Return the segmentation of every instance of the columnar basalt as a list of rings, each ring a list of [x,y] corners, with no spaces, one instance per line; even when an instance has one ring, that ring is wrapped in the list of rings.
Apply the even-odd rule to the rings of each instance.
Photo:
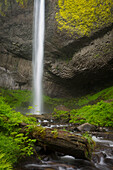
[[[75,33],[72,35],[68,34],[65,30],[58,30],[58,23],[56,19],[56,14],[58,11],[57,5],[58,1],[56,0],[52,1],[50,0],[46,0],[46,10],[45,43],[44,75],[44,90],[47,95],[54,97],[71,96],[75,96],[88,93],[99,89],[100,88],[104,88],[104,86],[108,86],[113,83],[113,76],[112,78],[113,70],[113,39],[112,41],[113,33],[113,26],[112,22],[103,26],[104,27],[96,29],[91,32],[90,36],[84,35],[78,35]],[[0,86],[5,86],[11,88],[31,89],[32,83],[32,35],[33,13],[33,0],[28,0],[27,6],[23,7],[19,6],[15,0],[8,3],[10,4],[6,11],[4,16],[0,15],[0,23],[1,27],[0,32],[0,67],[5,70],[5,74],[8,74],[9,80],[11,76],[11,83],[4,85],[0,82]],[[4,6],[1,7],[4,8]],[[6,81],[6,79],[3,80]]]

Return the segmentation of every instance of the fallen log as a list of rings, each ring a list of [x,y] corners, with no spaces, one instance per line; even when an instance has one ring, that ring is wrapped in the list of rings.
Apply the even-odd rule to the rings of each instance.
[[[52,130],[48,128],[38,127],[39,126],[32,128],[31,136],[37,140],[36,143],[37,146],[41,146],[42,147],[46,150],[46,148],[51,150],[63,153],[69,155],[76,157],[74,158],[85,159],[90,160],[91,158],[91,154],[93,150],[93,142],[88,142],[88,139],[79,135],[74,134],[66,131],[54,129],[55,130]]]

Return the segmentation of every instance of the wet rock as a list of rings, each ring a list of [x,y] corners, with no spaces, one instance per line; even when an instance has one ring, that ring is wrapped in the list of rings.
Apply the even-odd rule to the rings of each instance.
[[[113,159],[111,158],[107,158],[103,161],[108,165],[112,165],[113,167]]]
[[[5,87],[11,89],[9,88],[14,89],[18,88],[19,84],[18,86],[18,83],[16,83],[13,77],[11,72],[7,69],[3,67],[0,67],[0,85],[1,87]]]
[[[99,158],[98,154],[92,154],[92,161],[95,163],[99,163],[100,161],[100,156]]]
[[[103,127],[99,127],[98,126],[97,131],[102,132],[106,132],[107,130],[108,129]]]
[[[100,137],[106,139],[104,140],[109,140],[113,141],[113,131],[109,131],[111,132],[93,132],[91,133],[97,137]]]
[[[99,169],[95,167],[91,167],[85,166],[87,167],[83,167],[79,170],[97,170]]]
[[[93,162],[99,164],[100,163],[103,158],[103,161],[106,157],[106,154],[103,152],[99,152],[97,153],[92,155],[92,158]]]
[[[97,128],[93,125],[88,123],[85,123],[81,125],[76,128],[80,131],[95,131],[96,129]]]

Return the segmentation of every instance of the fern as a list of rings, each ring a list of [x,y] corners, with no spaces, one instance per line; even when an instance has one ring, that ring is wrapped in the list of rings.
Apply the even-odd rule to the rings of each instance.
[[[7,162],[9,161],[5,158],[5,154],[1,152],[3,151],[0,151],[0,152],[0,170],[12,170],[12,166],[10,162]]]

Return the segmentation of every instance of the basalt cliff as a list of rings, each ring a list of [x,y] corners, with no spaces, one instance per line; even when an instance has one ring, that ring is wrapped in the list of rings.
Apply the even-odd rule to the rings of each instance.
[[[58,23],[58,19],[56,15],[59,11],[58,0],[46,0],[45,5],[45,14],[46,18],[45,31],[45,45],[44,68],[43,84],[44,86],[44,93],[52,97],[61,97],[76,96],[93,92],[113,84],[113,22],[112,20],[107,23],[102,25],[102,27],[100,22],[100,27],[92,29],[89,34],[77,34],[77,32],[70,33],[65,29],[59,29]],[[29,0],[23,5],[19,4],[16,0],[8,0],[6,5],[4,0],[4,3],[0,3],[1,7],[0,16],[0,87],[4,87],[14,89],[32,89],[32,41],[33,19],[33,1]]]

